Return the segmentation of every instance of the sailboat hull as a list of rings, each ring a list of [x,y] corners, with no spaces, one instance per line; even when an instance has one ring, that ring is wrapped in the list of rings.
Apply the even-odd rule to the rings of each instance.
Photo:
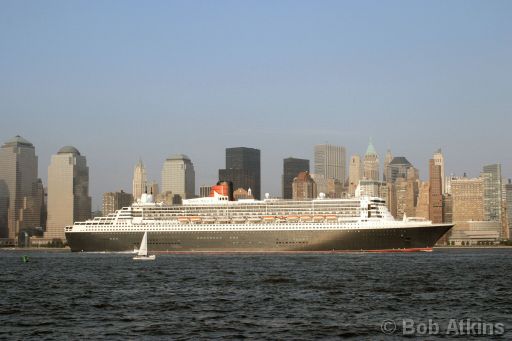
[[[148,260],[155,260],[156,256],[154,255],[149,255],[147,256],[137,256],[133,257],[133,260],[147,261]]]

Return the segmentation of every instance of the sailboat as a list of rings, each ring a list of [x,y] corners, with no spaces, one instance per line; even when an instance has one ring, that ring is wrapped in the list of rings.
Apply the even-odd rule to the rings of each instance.
[[[156,256],[154,255],[148,255],[147,240],[147,231],[145,231],[137,254],[133,259],[134,260],[155,260]]]

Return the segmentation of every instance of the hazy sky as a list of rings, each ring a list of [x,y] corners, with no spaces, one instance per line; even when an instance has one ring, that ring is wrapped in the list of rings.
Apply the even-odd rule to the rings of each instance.
[[[329,142],[345,146],[348,154],[363,153],[371,135],[382,160],[388,147],[396,155],[404,155],[419,169],[421,178],[427,177],[428,160],[437,148],[444,148],[447,173],[478,175],[483,164],[501,162],[505,177],[512,177],[512,1],[201,1],[0,1],[0,141],[19,134],[34,143],[39,160],[39,173],[45,183],[51,155],[64,145],[74,145],[88,158],[93,209],[99,208],[102,192],[122,189],[130,191],[133,169],[139,157],[144,159],[150,178],[160,181],[160,172],[164,159],[171,154],[184,153],[192,159],[196,170],[196,186],[215,183],[219,169],[224,167],[225,147],[245,146],[262,150],[262,191],[279,195],[283,158],[292,156],[312,159],[314,144]]]

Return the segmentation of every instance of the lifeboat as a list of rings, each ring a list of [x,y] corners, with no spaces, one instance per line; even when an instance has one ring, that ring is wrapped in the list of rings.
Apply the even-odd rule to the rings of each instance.
[[[251,223],[259,223],[261,222],[261,218],[257,217],[253,217],[251,218],[250,218],[247,220]]]
[[[221,217],[217,219],[217,223],[222,224],[227,224],[231,222],[231,220],[229,218]]]
[[[275,217],[273,216],[264,216],[263,219],[264,222],[273,222],[275,219]]]
[[[323,216],[318,215],[313,217],[313,221],[318,222],[320,222],[324,220],[326,218]]]
[[[336,221],[337,219],[338,218],[334,215],[329,215],[325,217],[327,219],[325,220],[332,221]]]
[[[300,218],[297,216],[287,216],[286,219],[288,222],[293,222],[298,220]]]
[[[184,224],[189,223],[189,221],[188,217],[179,217],[178,220],[179,222]]]
[[[234,223],[245,223],[246,219],[242,217],[235,217],[232,219]]]
[[[311,219],[311,216],[300,216],[300,220],[303,221],[311,221],[312,217]]]
[[[211,217],[207,217],[203,219],[203,223],[206,224],[211,224],[215,222],[215,219]]]
[[[203,220],[199,217],[191,217],[190,220],[191,223],[201,223],[202,221]]]

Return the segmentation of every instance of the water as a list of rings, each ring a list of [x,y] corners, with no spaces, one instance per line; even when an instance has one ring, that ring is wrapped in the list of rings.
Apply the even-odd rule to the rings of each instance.
[[[437,250],[431,253],[397,254],[365,254],[183,255],[159,255],[154,262],[133,262],[130,254],[97,254],[0,251],[0,338],[19,339],[179,339],[292,339],[297,340],[346,338],[375,339],[393,338],[403,334],[402,319],[412,319],[416,324],[426,322],[430,319],[439,324],[447,323],[451,319],[471,319],[504,326],[503,340],[512,337],[512,249],[488,249],[484,250]],[[397,324],[397,330],[390,337],[381,332],[381,324],[385,319]],[[21,254],[30,255],[30,262],[22,263]],[[443,338],[438,332],[427,339]],[[474,339],[486,339],[490,336],[479,336]]]

